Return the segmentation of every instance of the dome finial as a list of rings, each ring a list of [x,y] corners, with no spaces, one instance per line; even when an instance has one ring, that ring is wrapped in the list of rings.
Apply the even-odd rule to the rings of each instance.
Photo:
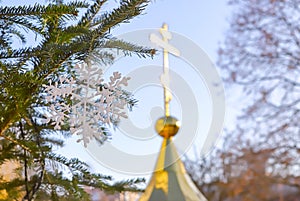
[[[176,117],[169,116],[165,116],[160,118],[156,121],[156,123],[155,128],[157,133],[161,136],[165,138],[169,138],[177,134],[178,131],[180,127],[180,121],[175,118]]]

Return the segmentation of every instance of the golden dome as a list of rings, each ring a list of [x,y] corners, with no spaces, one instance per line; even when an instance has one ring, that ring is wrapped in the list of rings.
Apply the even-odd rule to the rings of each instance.
[[[178,131],[180,127],[180,121],[174,117],[170,116],[166,116],[159,118],[156,122],[155,128],[157,133],[163,137],[165,138],[169,138],[175,135]]]

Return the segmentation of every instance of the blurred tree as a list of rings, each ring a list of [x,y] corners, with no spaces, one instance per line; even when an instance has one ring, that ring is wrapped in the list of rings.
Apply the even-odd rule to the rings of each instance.
[[[299,109],[300,93],[299,95],[300,83],[299,79],[300,71],[299,67],[300,57],[300,25],[299,21],[300,17],[299,2],[296,0],[271,0],[256,1],[244,0],[242,1],[234,0],[229,2],[236,7],[231,23],[230,31],[228,33],[224,44],[220,49],[219,65],[226,80],[230,83],[240,85],[244,89],[243,99],[248,99],[244,102],[243,115],[237,120],[240,127],[237,131],[245,133],[252,138],[256,143],[263,142],[283,150],[287,149],[294,154],[295,158],[299,158],[300,143],[299,126]],[[298,165],[299,161],[291,161]]]
[[[233,15],[230,22],[230,28],[226,36],[225,42],[220,46],[218,63],[222,74],[231,93],[241,93],[239,102],[243,104],[241,114],[237,119],[237,124],[234,130],[227,136],[230,140],[224,142],[225,148],[216,152],[213,157],[203,161],[203,170],[198,166],[191,165],[190,170],[201,171],[195,180],[204,185],[203,191],[210,200],[299,200],[300,194],[300,129],[300,124],[298,120],[300,116],[300,67],[300,12],[299,1],[295,0],[229,0],[233,8]],[[290,199],[285,193],[295,196]]]
[[[68,159],[53,152],[53,148],[63,146],[66,137],[71,136],[68,123],[59,130],[54,130],[53,122],[45,123],[41,120],[43,113],[50,105],[45,101],[44,88],[50,81],[56,82],[60,75],[74,76],[73,66],[80,61],[92,60],[99,63],[108,63],[113,61],[114,57],[110,50],[119,49],[126,55],[133,53],[143,57],[152,55],[154,51],[118,40],[111,36],[110,30],[140,14],[148,3],[148,0],[122,0],[117,8],[104,12],[103,7],[107,0],[94,0],[89,3],[78,1],[73,1],[66,3],[62,1],[50,1],[44,5],[37,4],[26,6],[0,6],[0,82],[1,86],[0,103],[0,139],[1,143],[0,150],[0,165],[4,165],[4,177],[0,177],[0,200],[89,200],[89,196],[84,191],[82,186],[89,186],[108,191],[136,190],[135,184],[141,180],[124,181],[113,184],[110,177],[90,172],[87,164],[77,159]],[[127,104],[131,105],[135,103],[128,92],[122,91],[119,98],[125,99]],[[6,176],[7,168],[19,175],[12,178]],[[69,97],[65,97],[60,100],[68,105],[71,101]],[[7,162],[17,165],[7,167]],[[22,41],[22,45],[18,45],[18,41]]]
[[[187,169],[195,182],[205,195],[209,201],[285,201],[300,201],[300,178],[297,169],[292,170],[288,168],[280,166],[278,162],[289,164],[290,158],[283,159],[281,154],[277,154],[277,148],[263,148],[259,146],[255,147],[250,145],[250,141],[238,138],[244,136],[240,136],[236,139],[234,139],[225,141],[223,149],[216,150],[208,157],[204,157],[195,161],[187,161],[186,163]]]

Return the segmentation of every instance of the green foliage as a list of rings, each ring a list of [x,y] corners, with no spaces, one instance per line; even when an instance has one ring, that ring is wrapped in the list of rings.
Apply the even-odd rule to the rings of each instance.
[[[0,100],[0,165],[8,161],[16,161],[19,166],[16,171],[20,176],[8,181],[0,178],[0,191],[5,189],[8,194],[7,199],[40,200],[89,200],[87,193],[83,190],[83,186],[89,186],[112,192],[130,190],[138,190],[135,185],[143,180],[136,179],[113,184],[111,177],[90,173],[88,165],[77,159],[68,159],[63,156],[53,154],[53,147],[64,146],[64,139],[70,135],[67,126],[59,132],[55,131],[51,123],[45,124],[40,121],[41,114],[38,110],[49,107],[41,95],[44,86],[51,78],[54,82],[60,74],[68,74],[72,77],[73,67],[76,62],[91,59],[101,63],[113,62],[114,56],[109,50],[116,49],[124,51],[125,55],[135,54],[141,57],[152,56],[153,50],[138,46],[116,39],[110,35],[110,29],[128,21],[143,12],[149,0],[139,0],[121,1],[119,7],[106,12],[101,10],[106,1],[96,0],[90,5],[85,2],[74,1],[67,3],[56,1],[44,5],[38,4],[27,6],[0,6],[0,83],[1,87]],[[122,98],[126,100],[131,107],[136,102],[131,97],[129,92],[123,91]],[[21,41],[22,45],[13,45],[17,41]],[[30,38],[34,38],[34,43],[30,42]],[[80,10],[85,13],[79,15]]]

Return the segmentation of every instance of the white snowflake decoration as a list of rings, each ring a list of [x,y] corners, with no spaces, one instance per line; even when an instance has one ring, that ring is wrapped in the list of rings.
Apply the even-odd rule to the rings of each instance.
[[[83,141],[85,147],[92,139],[96,139],[99,141],[103,141],[106,137],[104,134],[103,126],[120,121],[120,117],[127,118],[126,114],[123,110],[127,103],[124,98],[120,98],[122,94],[121,87],[123,86],[127,86],[128,77],[121,77],[121,73],[114,72],[109,82],[105,83],[102,77],[103,73],[99,67],[84,63],[74,66],[79,79],[68,79],[65,77],[60,77],[59,81],[48,85],[44,85],[46,94],[46,101],[51,103],[50,110],[46,115],[45,124],[53,120],[54,129],[60,129],[62,125],[70,124],[70,131],[74,134],[81,136],[81,138],[77,141]],[[66,97],[70,97],[72,104],[67,104],[61,100]]]

